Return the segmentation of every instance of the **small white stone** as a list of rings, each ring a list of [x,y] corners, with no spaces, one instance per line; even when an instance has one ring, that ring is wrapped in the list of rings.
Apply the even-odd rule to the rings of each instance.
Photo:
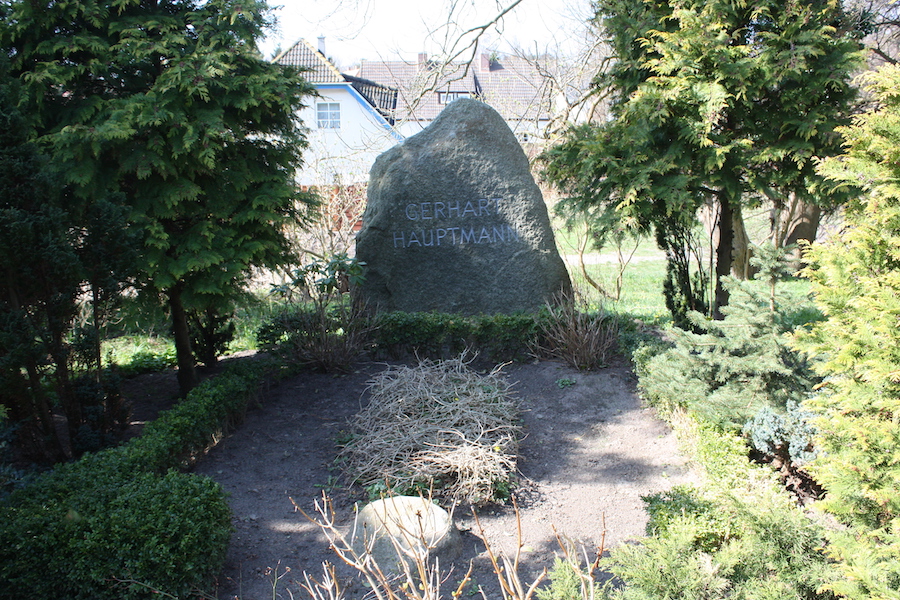
[[[417,556],[423,559],[435,555],[448,559],[459,553],[460,535],[447,511],[424,498],[409,496],[394,496],[370,503],[359,511],[353,528],[351,540],[354,550],[359,554],[369,553],[382,570],[400,571],[401,562]]]

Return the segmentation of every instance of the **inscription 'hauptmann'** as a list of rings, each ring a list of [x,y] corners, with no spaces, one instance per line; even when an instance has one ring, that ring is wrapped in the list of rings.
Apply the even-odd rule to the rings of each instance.
[[[483,244],[519,241],[518,231],[513,227],[505,223],[471,224],[472,220],[478,221],[493,216],[499,216],[500,198],[485,198],[472,201],[424,202],[407,204],[404,212],[408,221],[419,222],[423,228],[393,232],[393,248],[428,247],[470,244]],[[451,219],[470,221],[459,226],[437,226],[426,228],[427,222],[447,221]]]

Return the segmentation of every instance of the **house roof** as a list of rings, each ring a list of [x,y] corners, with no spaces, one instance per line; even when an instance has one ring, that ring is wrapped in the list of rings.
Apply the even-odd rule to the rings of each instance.
[[[348,82],[374,107],[393,125],[397,106],[398,96],[398,90],[393,88],[364,79],[343,74],[344,79]]]
[[[480,53],[472,64],[458,63],[443,64],[429,60],[421,53],[416,62],[400,61],[362,61],[357,72],[358,76],[386,85],[396,86],[399,92],[397,120],[429,121],[434,119],[448,101],[463,96],[476,97],[491,105],[508,121],[550,119],[552,103],[552,90],[547,78],[542,77],[537,66],[531,61],[515,56],[500,56]]]
[[[390,125],[394,124],[395,110],[397,106],[397,97],[398,91],[394,88],[359,77],[342,74],[332,62],[321,52],[304,39],[300,39],[291,47],[273,59],[276,63],[298,67],[304,69],[303,77],[311,83],[320,85],[327,84],[349,84],[383,117],[387,120]]]
[[[312,84],[337,83],[342,83],[346,80],[334,64],[308,42],[304,39],[300,39],[291,47],[274,58],[273,62],[284,65],[294,66],[304,69],[303,77]]]
[[[383,117],[392,125],[397,121],[433,121],[448,102],[461,97],[478,98],[489,104],[509,122],[550,120],[554,90],[547,78],[542,76],[536,62],[519,57],[480,53],[472,63],[443,63],[431,60],[424,54],[419,55],[417,61],[375,61],[363,60],[353,74],[343,73],[320,51],[304,39],[300,40],[275,58],[273,62],[304,68],[303,78],[316,85],[345,84],[350,86]]]

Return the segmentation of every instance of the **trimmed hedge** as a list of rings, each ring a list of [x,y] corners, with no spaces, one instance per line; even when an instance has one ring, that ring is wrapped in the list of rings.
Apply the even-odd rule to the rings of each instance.
[[[186,399],[147,426],[142,436],[123,446],[85,456],[74,462],[60,465],[14,493],[0,506],[0,599],[38,598],[110,600],[158,597],[157,591],[182,598],[205,589],[222,568],[232,529],[230,512],[223,489],[209,478],[178,472],[211,446],[241,419],[264,375],[262,364],[232,366],[223,374],[198,386]]]
[[[408,354],[418,354],[437,359],[457,356],[466,349],[476,350],[490,360],[519,360],[528,358],[540,341],[540,320],[548,318],[544,312],[534,315],[524,313],[468,316],[453,314],[429,312],[418,312],[410,313],[397,311],[377,315],[374,319],[372,336],[376,348],[395,358]]]
[[[527,359],[540,340],[540,320],[548,318],[544,311],[537,315],[523,314],[507,314],[467,316],[456,314],[432,312],[408,312],[396,311],[365,317],[366,322],[361,328],[369,331],[366,347],[378,355],[383,355],[396,359],[411,355],[426,357],[436,360],[454,357],[467,349],[477,351],[486,358],[497,361]],[[301,308],[284,312],[264,324],[257,333],[257,340],[261,348],[268,351],[297,344],[292,341],[303,336],[318,335],[323,326],[338,335],[347,325],[329,312],[323,324],[322,316],[309,309]]]

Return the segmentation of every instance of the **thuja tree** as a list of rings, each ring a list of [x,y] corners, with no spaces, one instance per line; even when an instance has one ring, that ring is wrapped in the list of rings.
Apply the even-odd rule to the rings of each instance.
[[[623,218],[645,227],[655,227],[658,240],[670,256],[685,245],[678,240],[696,221],[697,209],[707,204],[714,209],[718,234],[714,270],[714,308],[725,305],[729,297],[721,279],[732,271],[735,231],[742,229],[742,209],[766,196],[777,204],[792,195],[820,203],[824,198],[811,192],[819,181],[814,169],[814,157],[836,153],[840,145],[833,128],[845,122],[855,94],[848,80],[857,63],[859,45],[857,31],[845,20],[840,1],[826,0],[800,2],[724,0],[671,2],[663,0],[601,0],[595,4],[598,33],[609,42],[617,65],[597,79],[598,87],[614,91],[610,122],[573,127],[559,145],[545,153],[546,176],[562,188],[571,211],[585,211],[596,205],[613,205]],[[671,273],[683,279],[691,275],[675,268]],[[688,280],[672,289],[690,289]]]
[[[219,305],[211,298],[232,295],[252,267],[281,265],[290,258],[285,226],[295,224],[312,198],[299,192],[292,178],[306,142],[295,116],[313,89],[291,69],[263,61],[255,46],[267,23],[267,6],[260,0],[104,0],[34,2],[17,0],[4,3],[0,43],[11,58],[11,74],[22,81],[21,109],[32,117],[38,140],[81,203],[119,192],[128,211],[128,222],[141,233],[140,280],[147,290],[163,295],[169,308],[178,358],[180,388],[185,392],[196,383],[193,357],[187,312]]]
[[[6,78],[4,65],[0,65],[0,203],[0,275],[3,292],[0,296],[0,403],[8,407],[13,421],[30,420],[41,435],[35,436],[36,443],[51,440],[50,446],[42,449],[44,454],[61,454],[61,447],[55,443],[52,409],[54,387],[63,402],[71,396],[67,391],[70,386],[64,370],[67,360],[52,386],[43,385],[48,373],[47,356],[63,352],[63,340],[74,312],[75,299],[80,281],[80,267],[73,240],[67,229],[68,215],[38,148],[28,141],[28,130],[24,119],[14,106],[16,92],[15,83]]]
[[[834,533],[830,549],[840,561],[847,577],[834,588],[850,598],[900,598],[900,418],[900,240],[900,67],[890,66],[868,75],[866,81],[878,107],[857,117],[853,125],[842,130],[845,140],[845,154],[822,162],[821,173],[840,186],[863,186],[863,196],[846,210],[847,228],[827,242],[813,245],[805,257],[812,262],[806,273],[813,280],[816,302],[828,318],[798,338],[801,347],[821,357],[820,370],[827,384],[807,405],[819,415],[819,442],[825,453],[811,465],[812,474],[829,492],[823,506],[847,524],[850,529]]]
[[[9,76],[7,58],[0,59],[0,275],[0,403],[10,408],[10,417],[19,424],[23,446],[37,456],[58,457],[64,448],[52,419],[55,405],[62,409],[68,425],[68,439],[76,446],[83,424],[96,431],[112,424],[102,422],[107,409],[99,368],[99,341],[95,330],[102,311],[128,274],[125,266],[133,253],[128,243],[130,237],[121,220],[122,211],[102,197],[87,205],[74,199],[54,173],[49,159],[32,140],[32,131],[16,103],[20,95],[20,83]],[[73,336],[72,325],[77,312],[77,298],[87,292],[94,298],[93,322],[80,328],[81,335]],[[72,372],[77,363],[79,374]]]

